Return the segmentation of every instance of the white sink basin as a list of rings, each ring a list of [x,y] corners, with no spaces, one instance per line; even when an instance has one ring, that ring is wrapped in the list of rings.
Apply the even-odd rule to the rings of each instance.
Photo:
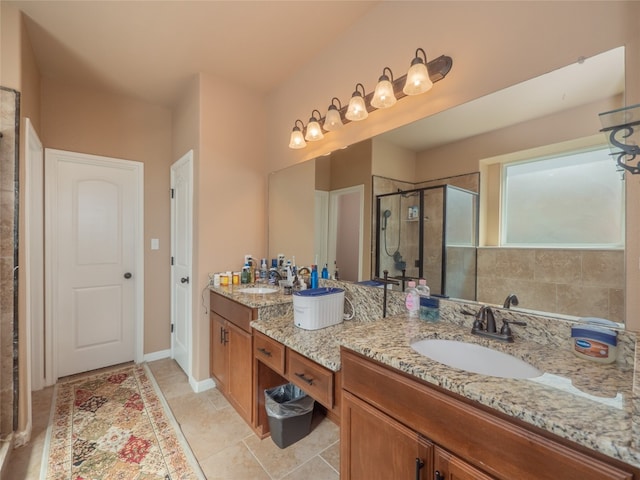
[[[542,375],[543,373],[528,363],[511,355],[479,345],[460,341],[439,339],[426,339],[412,343],[411,347],[419,353],[448,366],[475,373],[491,376],[507,378],[534,378]]]
[[[239,293],[252,294],[270,294],[278,292],[279,288],[267,287],[245,287],[247,288],[242,288],[235,291]]]

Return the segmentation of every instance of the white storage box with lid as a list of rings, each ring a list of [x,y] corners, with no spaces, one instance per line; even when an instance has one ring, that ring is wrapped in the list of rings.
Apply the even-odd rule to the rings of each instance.
[[[297,291],[293,295],[294,324],[302,329],[311,330],[316,330],[338,324],[343,321],[344,309],[344,290],[339,288],[324,288],[320,288]]]

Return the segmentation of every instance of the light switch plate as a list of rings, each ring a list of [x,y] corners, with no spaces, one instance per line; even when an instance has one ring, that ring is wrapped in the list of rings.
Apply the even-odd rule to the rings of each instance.
[[[155,238],[152,238],[151,241],[151,250],[158,250],[159,248],[159,239]]]

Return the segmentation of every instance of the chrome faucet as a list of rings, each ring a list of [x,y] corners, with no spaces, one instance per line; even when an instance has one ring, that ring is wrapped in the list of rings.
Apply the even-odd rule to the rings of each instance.
[[[488,305],[483,305],[476,314],[471,333],[477,335],[507,342],[513,342],[514,340],[510,325],[511,324],[526,326],[526,322],[502,319],[503,323],[499,333],[497,330],[494,312]]]

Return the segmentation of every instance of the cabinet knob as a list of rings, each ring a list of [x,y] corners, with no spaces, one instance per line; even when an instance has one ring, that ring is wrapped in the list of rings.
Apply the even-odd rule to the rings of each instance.
[[[444,475],[440,473],[441,472],[437,470],[435,471],[434,480],[445,480],[445,479]]]

